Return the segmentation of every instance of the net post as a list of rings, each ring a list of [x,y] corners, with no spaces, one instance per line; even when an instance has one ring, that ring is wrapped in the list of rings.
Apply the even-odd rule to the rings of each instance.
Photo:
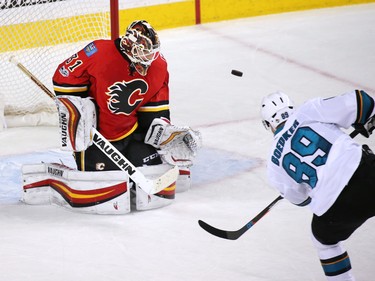
[[[119,7],[118,0],[111,0],[110,3],[110,17],[111,25],[110,23],[111,29],[111,39],[114,40],[118,38],[119,36]]]

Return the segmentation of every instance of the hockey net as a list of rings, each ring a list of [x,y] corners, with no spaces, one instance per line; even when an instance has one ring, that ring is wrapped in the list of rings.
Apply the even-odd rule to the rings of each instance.
[[[48,125],[58,125],[55,103],[44,92],[13,64],[9,60],[13,56],[29,70],[48,88],[52,91],[52,77],[58,65],[93,40],[101,38],[110,38],[111,21],[110,8],[110,1],[98,0],[8,0],[0,2],[0,31],[1,35],[0,54],[0,107],[2,103],[6,126],[10,127],[21,126]]]

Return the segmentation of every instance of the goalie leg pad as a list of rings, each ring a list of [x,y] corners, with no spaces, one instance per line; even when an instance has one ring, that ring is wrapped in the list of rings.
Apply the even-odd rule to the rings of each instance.
[[[175,185],[172,185],[158,193],[151,195],[153,194],[148,194],[142,190],[142,189],[137,186],[136,187],[136,209],[141,211],[145,210],[149,210],[163,207],[169,205],[174,201],[175,195]]]
[[[140,188],[136,184],[135,191],[136,195],[135,199],[136,203],[136,210],[147,210],[154,209],[162,207],[169,205],[173,202],[175,198],[176,188],[176,181],[170,185],[165,187],[163,190],[158,193],[152,195],[147,193]],[[144,166],[139,168],[144,175],[148,178],[156,177],[168,170],[171,166],[167,164],[160,164],[162,165]]]
[[[28,204],[52,204],[64,207],[78,212],[100,214],[125,214],[130,212],[130,197],[128,177],[123,171],[85,172],[74,170],[59,164],[45,163],[47,164],[27,165],[23,166],[24,193],[22,201]]]
[[[23,181],[23,195],[21,201],[27,204],[32,205],[47,205],[51,204],[52,194],[51,189],[49,185],[49,177],[46,172],[45,164],[31,164],[27,165],[23,165],[22,169]]]
[[[176,182],[176,193],[179,193],[184,192],[190,189],[191,187],[191,175],[190,168],[188,167],[179,167],[179,175]]]

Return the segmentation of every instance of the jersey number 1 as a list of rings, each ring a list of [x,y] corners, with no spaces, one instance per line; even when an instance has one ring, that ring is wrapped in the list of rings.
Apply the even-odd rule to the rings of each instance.
[[[309,127],[300,127],[295,133],[291,140],[291,150],[293,151],[286,154],[283,159],[282,165],[286,172],[298,183],[306,182],[311,188],[315,187],[318,181],[316,167],[326,164],[328,154],[331,148],[332,144]],[[305,157],[314,155],[319,149],[324,153],[312,159],[304,162],[301,160]]]

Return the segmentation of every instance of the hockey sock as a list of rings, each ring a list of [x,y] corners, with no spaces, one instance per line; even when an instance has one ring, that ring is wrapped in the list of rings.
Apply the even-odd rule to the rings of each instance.
[[[349,257],[346,251],[342,254],[328,259],[320,259],[321,264],[323,268],[324,272],[328,279],[330,281],[329,277],[333,277],[336,276],[341,275],[351,270],[351,265]],[[334,280],[336,279],[331,279]],[[339,279],[342,280],[344,279]],[[350,280],[352,279],[347,279]]]

